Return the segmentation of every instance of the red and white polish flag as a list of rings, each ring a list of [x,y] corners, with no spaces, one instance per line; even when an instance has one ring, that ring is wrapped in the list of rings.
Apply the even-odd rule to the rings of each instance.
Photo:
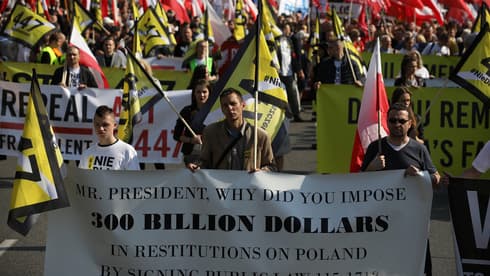
[[[97,82],[99,88],[109,88],[109,85],[104,73],[101,68],[96,59],[85,40],[81,35],[79,26],[77,22],[74,22],[70,38],[70,45],[76,46],[80,52],[80,65],[87,67],[91,71],[95,78]]]
[[[387,121],[387,113],[389,105],[383,79],[381,63],[381,58],[379,44],[379,39],[377,39],[375,47],[370,62],[363,94],[358,118],[358,122],[352,154],[350,169],[351,172],[359,172],[361,167],[365,152],[370,143],[386,136],[388,132]]]

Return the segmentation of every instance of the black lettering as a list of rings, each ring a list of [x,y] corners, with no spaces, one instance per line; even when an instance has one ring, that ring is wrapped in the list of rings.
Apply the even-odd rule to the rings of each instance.
[[[468,114],[468,113],[464,111],[464,108],[468,106],[470,104],[467,102],[458,102],[457,105],[457,127],[460,128],[467,128],[470,126],[466,123],[463,123],[463,120],[467,118]]]
[[[360,108],[361,100],[356,98],[349,98],[348,101],[348,124],[357,124],[359,113]]]
[[[387,230],[389,225],[388,223],[389,217],[387,216],[381,215],[376,218],[376,225],[379,227],[376,227],[376,232],[383,232]]]
[[[465,168],[469,165],[468,164],[472,162],[473,158],[473,154],[475,154],[475,151],[469,149],[470,145],[473,149],[475,142],[471,141],[463,141],[462,144],[462,167]]]
[[[19,92],[19,100],[18,98],[19,104],[19,116],[21,117],[25,117],[26,115],[27,107],[29,99],[30,93],[28,92]]]
[[[441,111],[440,118],[441,121],[439,126],[443,128],[446,127],[446,120],[448,125],[447,127],[452,128],[454,127],[454,124],[451,118],[452,113],[453,115],[454,109],[453,105],[451,102],[447,101],[441,101],[441,106],[440,113]]]
[[[13,82],[22,83],[30,82],[31,80],[31,75],[23,72],[19,72],[19,73],[14,74],[13,78]]]
[[[59,103],[58,105],[56,102],[57,99],[61,99],[64,97],[61,95],[55,94],[51,94],[50,96],[49,115],[50,119],[53,120],[57,121],[61,121],[62,118],[55,115],[56,114],[56,110],[60,108],[61,107]]]
[[[2,92],[1,114],[2,116],[6,116],[7,114],[7,109],[8,111],[10,116],[15,117],[17,116],[15,112],[14,104],[16,103],[16,100],[14,92],[9,90],[3,89]]]
[[[66,108],[65,115],[63,119],[64,121],[68,121],[70,116],[73,117],[73,121],[75,122],[79,122],[77,106],[76,101],[74,95],[71,95],[68,99],[67,105]]]
[[[441,143],[441,151],[443,154],[443,155],[447,157],[446,159],[442,159],[441,157],[440,162],[442,166],[448,167],[452,166],[453,162],[453,158],[449,149],[453,147],[453,143],[449,140],[442,140]]]
[[[440,64],[438,67],[438,72],[437,77],[439,78],[443,78],[448,76],[448,72],[450,72],[446,69],[449,67],[445,64]]]
[[[92,114],[88,114],[88,97],[84,96],[82,98],[82,122],[92,122]]]
[[[490,75],[490,58],[485,58],[481,60],[481,64],[486,67],[488,67],[486,68],[488,69],[486,73],[489,77]]]
[[[481,126],[487,129],[489,128],[489,108],[476,102],[473,102],[472,105],[471,109],[472,113],[472,128],[477,128],[477,126]]]
[[[425,118],[421,118],[423,122],[423,126],[425,127],[429,125],[430,123],[430,111],[428,111],[431,104],[431,101],[429,100],[424,101],[420,100],[418,100],[414,102],[414,112],[422,116],[425,114]]]

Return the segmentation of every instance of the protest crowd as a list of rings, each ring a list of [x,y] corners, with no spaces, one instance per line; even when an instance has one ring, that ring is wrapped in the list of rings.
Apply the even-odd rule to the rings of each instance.
[[[383,112],[386,132],[382,142],[370,144],[365,160],[360,160],[353,171],[368,171],[406,169],[406,175],[418,175],[419,171],[428,171],[434,188],[439,189],[449,178],[439,173],[424,143],[433,138],[424,136],[424,114],[416,114],[411,99],[413,91],[424,87],[436,78],[435,73],[424,66],[423,56],[460,57],[468,50],[483,27],[476,19],[485,2],[441,1],[411,0],[402,2],[380,1],[369,5],[360,1],[352,1],[349,13],[337,14],[335,7],[349,7],[349,3],[333,2],[331,7],[321,1],[311,1],[311,6],[285,9],[279,0],[264,0],[259,10],[256,5],[258,1],[246,0],[229,1],[221,0],[200,0],[64,1],[56,0],[36,1],[20,0],[16,1],[0,0],[0,63],[15,62],[46,64],[55,69],[52,79],[44,84],[58,85],[82,91],[87,88],[119,88],[100,81],[94,66],[124,70],[139,64],[152,83],[162,89],[154,71],[167,69],[156,66],[172,59],[172,70],[185,72],[185,88],[191,90],[192,98],[180,112],[172,138],[183,145],[184,165],[193,172],[200,168],[258,171],[281,171],[291,147],[287,132],[279,139],[272,138],[270,131],[260,129],[259,135],[261,163],[254,167],[251,159],[252,129],[245,119],[245,100],[237,89],[229,91],[230,86],[239,86],[227,80],[244,69],[233,59],[248,41],[247,36],[256,32],[255,24],[260,19],[277,80],[283,92],[284,129],[291,123],[301,123],[306,121],[302,104],[315,102],[322,85],[349,85],[363,90],[370,82],[367,64],[362,58],[368,54],[386,54],[400,56],[400,70],[391,81],[397,87]],[[16,6],[22,6],[50,22],[55,27],[29,43],[10,37],[16,25],[28,24],[22,12],[14,14]],[[103,168],[110,169],[144,169],[130,145],[124,145],[124,150],[131,157],[123,156],[116,150],[102,147],[119,140],[111,134],[109,142],[90,149],[88,155],[104,150],[118,155],[116,159],[130,158],[130,165],[114,164]],[[219,102],[226,121],[205,126],[202,121],[195,121],[211,97]],[[96,61],[90,66],[85,65],[84,49],[73,43],[75,24]],[[477,165],[470,168],[464,175],[477,178],[488,170],[489,157],[487,142],[486,165],[481,165],[484,157],[479,156]],[[117,129],[113,109],[104,106],[104,115],[95,114],[95,119],[110,113],[110,131]],[[93,157],[83,155],[80,168],[92,168]],[[429,243],[427,241],[426,275],[431,275]],[[98,118],[98,125],[93,125],[98,136],[104,127]],[[156,169],[165,169],[163,162],[154,162]]]

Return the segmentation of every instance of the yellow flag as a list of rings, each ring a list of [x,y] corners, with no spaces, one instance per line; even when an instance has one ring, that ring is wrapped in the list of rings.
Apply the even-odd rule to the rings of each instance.
[[[264,4],[261,0],[263,9],[262,16],[262,26],[264,34],[267,40],[270,41],[274,42],[274,38],[278,37],[282,35],[282,31],[281,30],[277,25],[276,19],[275,19],[270,10],[270,8],[267,0]]]
[[[490,11],[488,7],[484,1],[482,1],[482,4],[479,10],[478,15],[473,25],[472,33],[478,33],[486,23],[490,24]]]
[[[168,18],[165,11],[162,6],[160,1],[157,1],[157,3],[154,9],[157,16],[157,17],[163,26],[168,36],[171,45],[176,45],[177,43],[174,34],[169,29],[170,26],[168,22]]]
[[[133,14],[133,18],[135,18],[135,19],[140,17],[139,10],[136,4],[135,0],[131,0],[131,4],[130,2],[132,12]]]
[[[133,131],[134,125],[140,122],[142,118],[140,103],[138,94],[137,79],[134,68],[139,65],[138,62],[131,53],[128,53],[127,60],[126,71],[123,86],[122,109],[120,113],[120,116],[118,128],[118,138],[122,140],[127,143],[131,144],[133,137]]]
[[[257,37],[255,33],[250,33],[245,39],[244,43],[235,56],[228,69],[215,85],[212,94],[206,104],[195,117],[192,123],[193,129],[202,122],[208,124],[223,119],[223,116],[220,108],[219,99],[220,92],[227,88],[233,88],[239,91],[247,103],[246,109],[243,116],[252,124],[254,120],[254,105],[253,101],[254,91],[255,67],[256,54],[255,43]],[[268,49],[264,35],[261,30],[259,36],[259,64],[260,68],[258,77],[259,89],[258,122],[258,126],[266,131],[272,139],[283,139],[277,136],[283,122],[288,105],[286,92],[283,88],[277,71],[272,62],[272,58]]]
[[[78,0],[73,1],[73,6],[74,16],[76,19],[78,21],[81,33],[82,33],[93,24],[94,24],[96,20],[92,17],[92,16],[81,4]]]
[[[246,32],[246,26],[247,18],[245,13],[243,9],[243,0],[237,0],[235,10],[235,26],[233,34],[236,40],[239,41],[245,38]]]
[[[308,53],[308,59],[316,64],[319,63],[319,58],[318,51],[320,40],[319,16],[318,10],[317,8],[316,13],[315,24],[314,28],[311,33],[312,33],[310,40],[310,45]]]
[[[97,23],[97,27],[103,26],[103,20],[101,6],[101,0],[93,0],[92,9],[91,9],[95,14],[95,18],[98,24]]]
[[[364,70],[365,64],[360,54],[350,39],[346,34],[343,26],[342,21],[335,11],[335,9],[331,9],[330,14],[333,26],[334,32],[336,37],[343,40],[344,42],[346,53],[350,59],[352,63],[356,63],[364,76]]]
[[[138,58],[142,58],[143,56],[141,45],[140,37],[138,27],[138,21],[139,21],[136,17],[135,22],[135,27],[133,41],[133,48],[132,50],[134,55]]]
[[[151,50],[158,46],[166,45],[170,45],[171,43],[166,32],[158,19],[153,9],[147,9],[141,18],[138,22],[137,31],[138,29],[141,41],[145,45],[143,55],[147,57]]]
[[[214,38],[214,34],[212,26],[210,21],[208,9],[207,5],[203,16],[202,19],[205,27],[204,30],[205,39],[214,43],[215,39]]]
[[[4,34],[17,41],[32,47],[33,46],[48,33],[55,30],[55,26],[52,24],[45,18],[35,13],[31,10],[19,4],[16,4],[1,32],[0,33]]]
[[[449,79],[450,79],[464,88],[473,94],[487,105],[487,107],[490,106],[490,28],[487,22],[484,26],[470,47],[461,58],[459,62],[451,73]]]
[[[33,215],[42,212],[68,206],[69,204],[63,185],[63,177],[61,171],[63,164],[63,159],[51,126],[48,117],[42,98],[40,89],[35,71],[33,72],[31,84],[31,92],[28,103],[23,133],[18,148],[20,152],[14,180],[14,186],[12,191],[10,208],[8,218],[8,225],[16,231],[24,235],[28,234],[33,222]]]

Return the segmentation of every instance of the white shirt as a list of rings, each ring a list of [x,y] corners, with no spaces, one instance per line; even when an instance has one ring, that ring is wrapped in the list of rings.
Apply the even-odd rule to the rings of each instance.
[[[139,161],[135,149],[130,145],[118,139],[116,142],[110,145],[106,145],[102,146],[98,144],[92,146],[84,151],[80,160],[79,168],[94,170],[140,170]]]
[[[474,168],[478,171],[483,174],[484,173],[490,168],[490,141],[489,140],[481,150],[472,163],[473,168]]]
[[[287,38],[283,37],[281,37],[279,42],[281,54],[281,60],[280,75],[283,76],[291,76],[293,75],[292,64],[292,51],[291,46]]]

